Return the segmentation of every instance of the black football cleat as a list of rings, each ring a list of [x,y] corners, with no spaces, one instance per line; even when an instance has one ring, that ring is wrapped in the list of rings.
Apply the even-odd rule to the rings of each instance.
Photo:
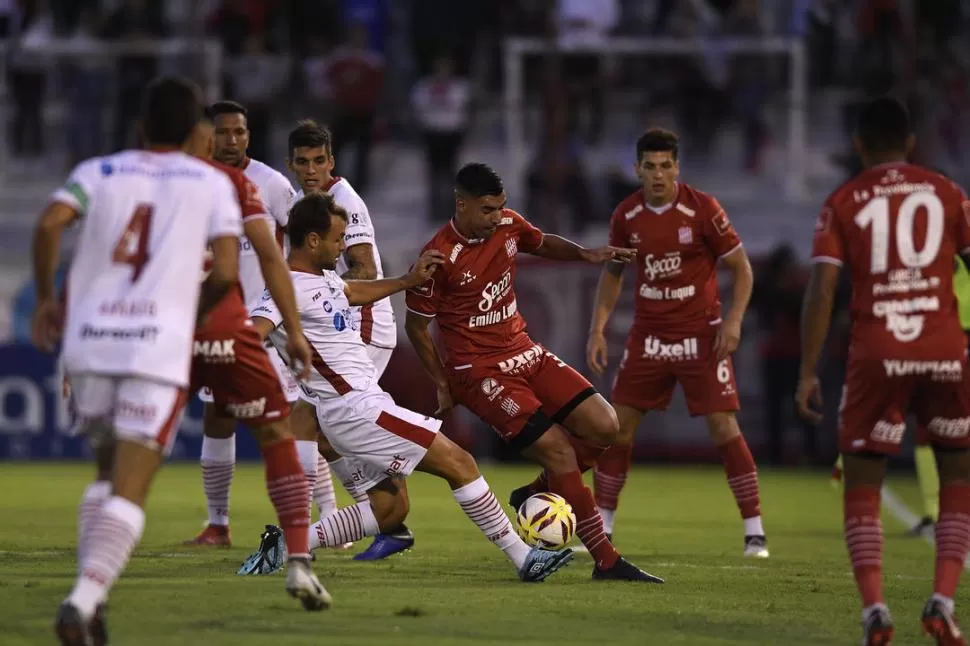
[[[95,613],[88,625],[88,628],[91,639],[92,646],[105,646],[109,643],[106,629],[105,610],[104,603],[97,606]]]
[[[648,573],[629,562],[621,556],[612,567],[607,569],[601,569],[595,566],[592,573],[592,579],[597,580],[631,581],[661,584],[665,582],[663,578]]]
[[[517,513],[522,504],[534,493],[531,488],[531,483],[511,491],[509,498],[509,504],[515,511]]]
[[[61,646],[92,646],[93,643],[90,636],[88,623],[83,618],[77,608],[65,601],[59,608],[55,624],[55,630]]]

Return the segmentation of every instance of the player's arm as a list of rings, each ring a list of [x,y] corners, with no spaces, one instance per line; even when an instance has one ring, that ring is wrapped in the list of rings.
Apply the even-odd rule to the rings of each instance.
[[[635,250],[609,246],[597,248],[586,248],[561,236],[550,234],[543,234],[541,244],[536,248],[528,253],[551,260],[566,261],[576,261],[597,264],[607,261],[613,261],[621,263],[628,262],[635,257]]]
[[[210,273],[201,286],[197,315],[197,325],[201,323],[212,310],[238,281],[239,240],[237,236],[221,236],[210,241],[213,257]]]
[[[348,270],[341,277],[348,281],[355,280],[373,280],[377,278],[377,270],[373,245],[369,243],[360,243],[347,248],[343,254],[348,266]]]
[[[60,242],[63,231],[80,217],[80,213],[72,206],[62,202],[54,201],[43,212],[35,229],[33,241],[33,269],[36,297],[35,312],[32,321],[32,337],[35,344],[42,349],[51,351],[60,337],[60,304],[55,294],[56,274],[60,259]]]
[[[289,334],[302,334],[302,325],[299,314],[289,269],[267,221],[262,218],[250,218],[244,222],[244,233],[250,241],[259,261],[261,270],[269,293],[279,308],[283,323]]]
[[[376,280],[351,280],[346,283],[345,293],[351,306],[366,305],[383,299],[395,293],[420,286],[427,282],[439,265],[443,264],[446,256],[437,250],[431,250],[424,252],[411,271],[406,275],[396,278]]]
[[[734,321],[740,324],[744,317],[752,296],[754,280],[752,267],[748,256],[743,246],[739,246],[720,259],[730,270],[734,281],[733,285],[732,306],[724,318],[728,321]]]
[[[253,328],[259,336],[261,342],[264,342],[272,331],[276,329],[277,325],[269,319],[254,314],[250,316],[253,323]]]
[[[439,392],[448,390],[448,384],[443,367],[443,363],[431,335],[429,327],[434,318],[433,316],[425,316],[409,309],[406,314],[405,331],[426,372],[432,380]]]

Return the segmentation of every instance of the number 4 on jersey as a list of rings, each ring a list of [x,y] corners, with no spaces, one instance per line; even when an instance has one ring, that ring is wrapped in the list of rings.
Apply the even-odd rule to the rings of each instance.
[[[114,248],[112,259],[114,263],[129,265],[133,268],[132,282],[137,281],[144,266],[149,260],[148,246],[153,208],[151,204],[138,204],[135,209]]]

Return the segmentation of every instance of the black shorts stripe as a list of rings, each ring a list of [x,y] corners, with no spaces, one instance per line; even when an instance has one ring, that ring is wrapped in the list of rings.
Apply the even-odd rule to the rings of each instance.
[[[528,420],[520,432],[508,441],[508,446],[517,452],[520,453],[530,446],[552,427],[555,422],[540,410],[534,413]]]
[[[552,416],[552,420],[558,424],[563,424],[566,418],[582,403],[588,398],[598,394],[597,390],[592,386],[582,391],[575,396]]]

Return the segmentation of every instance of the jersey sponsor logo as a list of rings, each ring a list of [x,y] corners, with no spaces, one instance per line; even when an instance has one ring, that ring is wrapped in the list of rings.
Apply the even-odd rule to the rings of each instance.
[[[159,415],[159,410],[155,405],[132,402],[121,398],[115,408],[116,412],[119,417],[137,420],[150,423],[156,420]]]
[[[407,465],[410,460],[407,457],[397,454],[393,456],[391,461],[384,473],[390,477],[394,477],[400,475]]]
[[[675,208],[689,217],[694,217],[696,213],[695,210],[689,208],[681,203],[677,203]]]
[[[489,377],[483,380],[480,386],[483,393],[491,403],[493,401],[504,391],[504,386],[500,385],[494,378]]]
[[[154,341],[159,333],[159,328],[155,326],[145,326],[134,328],[119,328],[97,327],[88,324],[84,324],[81,329],[80,334],[81,339],[96,339],[109,338],[120,341],[133,340]]]
[[[265,396],[256,400],[242,403],[228,403],[225,407],[227,413],[237,419],[250,419],[259,417],[263,415],[265,411],[267,401]]]
[[[892,423],[880,420],[875,425],[870,435],[871,439],[875,441],[890,444],[899,444],[903,437],[906,427],[905,423]]]
[[[334,328],[338,331],[344,331],[347,327],[347,320],[340,311],[333,314],[333,324]]]
[[[503,305],[500,309],[489,311],[484,314],[478,315],[474,315],[469,318],[469,328],[478,328],[499,323],[514,317],[517,313],[517,301],[513,299],[510,303]]]
[[[970,417],[952,418],[935,417],[928,423],[927,428],[929,432],[940,437],[952,439],[966,437],[970,431]]]
[[[456,243],[452,250],[449,260],[453,264],[456,260],[463,247],[462,243]]]
[[[325,300],[322,305],[323,310],[327,313],[329,314],[333,312],[333,306],[331,302],[326,300]]]
[[[235,362],[235,356],[234,347],[235,339],[225,339],[223,340],[203,341],[195,340],[193,346],[193,356],[203,358],[206,363],[217,363],[222,364]]]
[[[648,254],[644,259],[644,272],[648,280],[653,281],[659,278],[667,278],[681,273],[682,260],[680,252],[670,252],[661,257],[657,257],[652,254]]]
[[[527,350],[512,357],[499,362],[498,367],[503,373],[510,374],[516,374],[533,366],[545,353],[544,349],[537,344]]]
[[[656,288],[646,284],[642,284],[640,288],[639,293],[641,297],[651,300],[678,300],[683,301],[694,297],[696,293],[696,288],[694,285],[672,288],[667,286],[662,289]]]
[[[699,357],[698,350],[698,340],[694,337],[686,338],[678,341],[670,342],[665,342],[651,335],[646,337],[644,341],[644,357],[664,361],[680,361],[697,359]]]
[[[505,247],[508,257],[510,258],[514,257],[517,253],[517,243],[515,239],[509,238],[505,243]]]
[[[261,305],[251,310],[250,315],[252,317],[263,315],[263,318],[269,318],[272,313],[271,309],[265,305]]]
[[[365,232],[357,232],[349,235],[345,234],[345,242],[349,243],[354,240],[360,238],[369,237],[369,233]],[[353,246],[348,244],[347,246]]]
[[[872,312],[875,317],[886,319],[886,329],[891,332],[897,341],[905,343],[913,341],[921,336],[926,318],[920,313],[925,312],[939,311],[940,305],[939,298],[935,297],[919,297],[911,299],[884,301],[877,301],[873,303]]]
[[[482,312],[487,312],[492,309],[494,304],[508,294],[511,289],[511,270],[507,270],[498,281],[487,283],[481,293],[481,299],[478,303],[478,309]]]
[[[504,217],[499,221],[499,226],[507,225],[511,225],[513,222],[513,218],[511,217]]]
[[[79,209],[82,214],[87,212],[89,205],[89,197],[79,183],[75,182],[71,182],[63,189],[77,201]]]
[[[941,279],[936,276],[924,277],[919,268],[908,268],[904,269],[893,270],[888,273],[888,283],[873,283],[872,292],[874,296],[934,290],[941,285]]]
[[[962,363],[957,360],[930,360],[926,361],[912,360],[888,360],[883,360],[884,368],[888,377],[900,377],[912,375],[925,375],[930,374],[943,380],[954,378],[958,380],[962,377]]]
[[[722,209],[712,218],[712,223],[717,233],[722,236],[728,234],[731,228],[731,224],[725,211]]]
[[[928,192],[935,193],[936,187],[930,183],[907,183],[895,183],[883,186],[877,185],[872,186],[872,193],[874,197],[889,197],[895,195],[902,195],[920,192]]]

